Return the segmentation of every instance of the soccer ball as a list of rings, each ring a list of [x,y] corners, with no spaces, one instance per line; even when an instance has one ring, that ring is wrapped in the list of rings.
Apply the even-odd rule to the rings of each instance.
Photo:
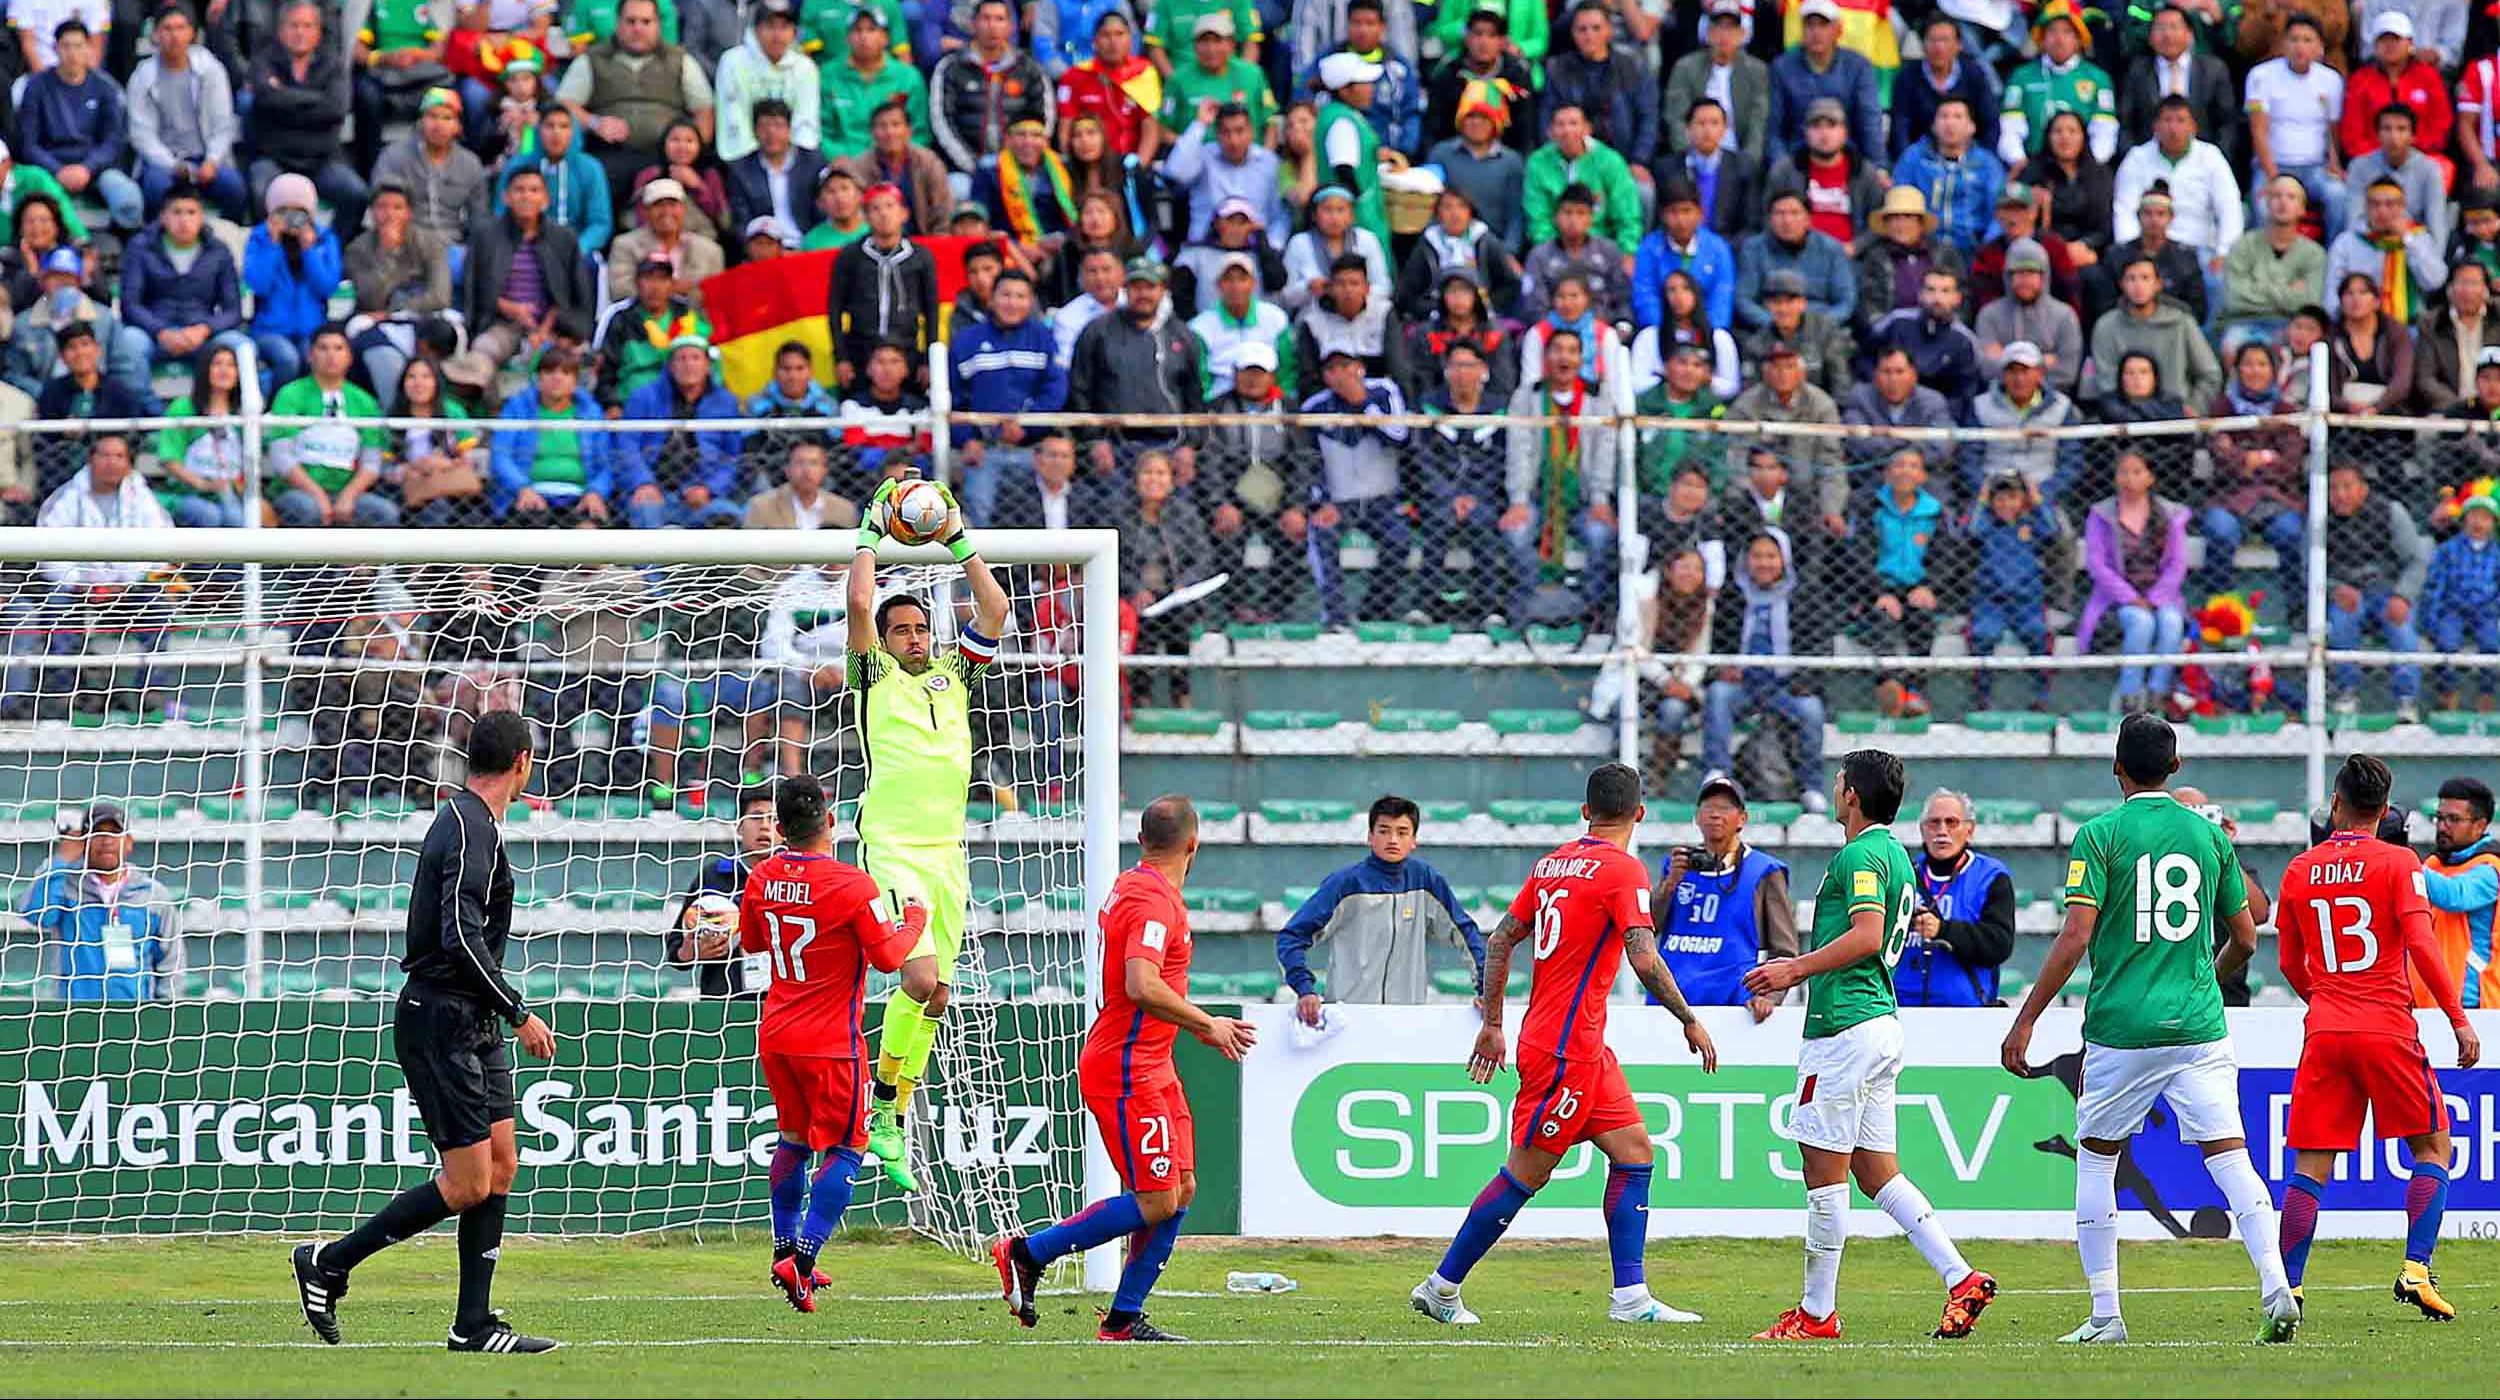
[[[739,904],[731,897],[719,892],[706,892],[695,897],[690,906],[688,927],[695,937],[699,956],[714,957],[725,955],[736,936],[740,920]]]
[[[886,512],[886,532],[890,538],[908,546],[933,542],[946,527],[951,511],[943,494],[935,484],[924,480],[905,480],[888,500]]]

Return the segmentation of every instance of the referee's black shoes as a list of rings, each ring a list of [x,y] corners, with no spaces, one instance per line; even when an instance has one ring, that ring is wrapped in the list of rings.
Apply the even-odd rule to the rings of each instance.
[[[448,1351],[505,1354],[539,1354],[557,1349],[560,1343],[554,1340],[520,1333],[504,1320],[502,1311],[492,1313],[488,1323],[465,1336],[455,1326],[448,1334],[447,1345]]]
[[[337,1345],[342,1340],[336,1310],[338,1302],[348,1291],[347,1275],[322,1269],[317,1263],[319,1245],[308,1242],[295,1247],[292,1256],[293,1271],[297,1286],[300,1307],[307,1323],[326,1344]]]

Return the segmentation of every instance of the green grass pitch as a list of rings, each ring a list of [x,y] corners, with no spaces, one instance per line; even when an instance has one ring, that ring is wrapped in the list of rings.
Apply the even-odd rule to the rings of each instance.
[[[322,1348],[295,1313],[284,1245],[275,1239],[0,1246],[0,1355],[8,1393],[30,1395],[863,1395],[1500,1395],[1504,1394],[2427,1395],[2488,1393],[2491,1344],[2500,1334],[2500,1243],[2448,1241],[2439,1260],[2459,1321],[2434,1326],[2387,1295],[2399,1251],[2392,1243],[2320,1243],[2310,1265],[2308,1323],[2293,1347],[2256,1346],[2257,1302],[2243,1250],[2227,1241],[2128,1246],[2123,1254],[2131,1344],[2082,1352],[2053,1343],[2086,1309],[2072,1247],[1972,1242],[1968,1255],[2005,1287],[1971,1340],[1930,1341],[1942,1295],[1935,1278],[1900,1239],[1852,1241],[1842,1277],[1843,1341],[1772,1345],[1745,1340],[1794,1299],[1800,1264],[1795,1241],[1660,1242],[1649,1252],[1652,1285],[1663,1298],[1706,1315],[1700,1326],[1628,1328],[1603,1320],[1609,1276],[1602,1244],[1499,1246],[1467,1284],[1482,1326],[1442,1330],[1407,1309],[1406,1292],[1438,1259],[1437,1245],[1368,1241],[1330,1246],[1184,1241],[1152,1313],[1202,1346],[1110,1347],[1092,1342],[1094,1298],[1047,1296],[1039,1331],[1018,1330],[994,1298],[991,1270],[888,1235],[851,1234],[821,1264],[834,1281],[815,1316],[798,1316],[763,1282],[768,1252],[761,1244],[513,1239],[504,1250],[498,1299],[518,1324],[570,1343],[544,1358],[450,1356],[441,1349],[456,1271],[449,1227],[367,1264],[341,1314],[349,1346]],[[1281,1269],[1302,1283],[1288,1296],[1226,1295],[1228,1268]]]

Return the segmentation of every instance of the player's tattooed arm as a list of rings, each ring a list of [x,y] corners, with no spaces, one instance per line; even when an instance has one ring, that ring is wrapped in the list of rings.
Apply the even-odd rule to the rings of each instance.
[[[1699,1057],[1706,1073],[1716,1073],[1718,1053],[1708,1030],[1694,1014],[1659,952],[1655,930],[1647,927],[1637,927],[1628,931],[1625,937],[1628,961],[1640,982],[1662,1006],[1682,1024],[1688,1045]]]
[[[1530,931],[1516,917],[1507,914],[1487,942],[1477,1002],[1483,1021],[1467,1063],[1472,1081],[1485,1084],[1507,1059],[1507,1045],[1503,1029],[1503,1004],[1512,950]]]

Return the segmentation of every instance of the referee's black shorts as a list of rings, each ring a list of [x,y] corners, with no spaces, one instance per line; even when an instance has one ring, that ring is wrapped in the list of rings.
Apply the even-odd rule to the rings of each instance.
[[[396,1052],[408,1089],[434,1146],[443,1152],[487,1141],[494,1123],[515,1117],[513,1077],[500,1017],[470,999],[422,987],[406,987],[397,1000],[394,1031]]]

